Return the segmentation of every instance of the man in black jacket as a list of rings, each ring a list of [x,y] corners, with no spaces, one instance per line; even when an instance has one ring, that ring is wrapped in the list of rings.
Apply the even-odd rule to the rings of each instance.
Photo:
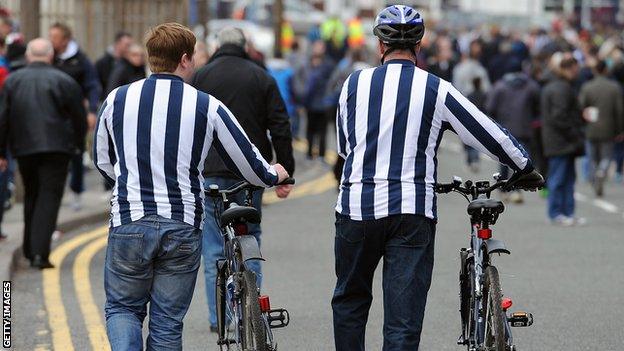
[[[5,82],[0,109],[0,169],[6,168],[6,146],[10,146],[12,155],[17,158],[25,189],[24,210],[24,255],[31,260],[32,267],[45,268],[52,268],[48,258],[52,233],[55,229],[58,212],[62,197],[70,158],[84,149],[84,140],[86,128],[85,112],[80,87],[71,77],[52,67],[53,51],[51,43],[47,40],[39,38],[28,43],[26,55],[29,65],[11,75]]]
[[[574,188],[576,179],[575,162],[575,157],[583,155],[584,136],[582,130],[583,123],[580,109],[576,94],[573,87],[574,80],[578,77],[579,67],[577,62],[570,54],[556,53],[551,60],[551,65],[557,77],[546,84],[541,93],[541,107],[543,119],[543,127],[544,153],[548,160],[548,169],[547,186],[549,191],[548,198],[548,217],[554,225],[571,226],[584,224],[585,220],[574,216],[575,211]]]
[[[96,119],[96,114],[100,97],[101,88],[95,68],[86,55],[81,51],[77,42],[73,39],[71,30],[67,25],[60,23],[54,23],[49,30],[49,37],[55,51],[54,66],[72,77],[80,86],[83,94],[81,100],[86,98],[88,105],[88,113],[87,118],[89,130],[93,130]],[[75,155],[71,161],[71,171],[70,188],[75,196],[72,206],[78,211],[81,207],[81,200],[80,195],[84,189],[84,170],[82,154]]]
[[[294,160],[292,152],[292,140],[289,121],[285,106],[275,81],[267,72],[251,60],[245,51],[246,41],[243,32],[236,28],[224,28],[218,35],[219,47],[208,63],[195,74],[192,83],[198,89],[212,95],[224,103],[233,113],[251,140],[257,147],[264,158],[268,160],[273,159],[273,149],[276,155],[276,161],[284,166],[288,173],[292,175],[294,171]],[[203,254],[204,258],[207,296],[210,314],[209,318],[211,330],[216,331],[215,297],[215,280],[216,274],[215,261],[222,257],[223,247],[222,238],[214,217],[214,203],[207,199],[205,207],[205,221],[203,229]],[[238,176],[229,171],[213,148],[209,153],[204,170],[207,185],[216,184],[221,188],[226,188],[240,181]],[[254,235],[260,244],[261,230],[259,224],[249,225],[249,234]],[[261,282],[260,265],[258,261],[250,261],[249,265],[256,274],[259,287]],[[253,198],[253,205],[260,211],[263,191],[256,191]],[[277,189],[278,196],[284,197],[288,196],[289,189]],[[235,197],[236,202],[241,203],[243,199]],[[271,140],[267,136],[268,130]]]
[[[133,39],[130,33],[124,31],[120,31],[115,36],[114,42],[106,51],[103,56],[98,59],[95,64],[95,68],[97,72],[100,84],[102,88],[101,100],[104,100],[110,91],[107,88],[109,84],[112,73],[116,65],[126,54],[132,45],[133,43]]]

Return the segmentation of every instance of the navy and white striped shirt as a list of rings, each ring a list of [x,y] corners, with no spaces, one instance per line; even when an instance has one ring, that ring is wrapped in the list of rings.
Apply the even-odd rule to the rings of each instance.
[[[274,185],[278,179],[276,171],[264,159],[227,108],[219,100],[192,87],[176,76],[167,74],[153,74],[149,78],[117,88],[109,94],[99,112],[94,143],[94,163],[105,178],[115,184],[111,204],[111,226],[116,227],[153,214],[185,222],[198,228],[202,227],[204,194],[202,173],[205,159],[210,146],[214,145],[230,168],[255,185],[268,187]]]
[[[377,219],[396,214],[417,214],[436,219],[436,196],[433,186],[436,182],[437,152],[444,130],[449,129],[455,131],[462,141],[517,171],[532,169],[532,165],[525,151],[513,137],[479,110],[449,83],[416,67],[412,62],[405,60],[391,60],[381,66],[354,72],[345,82],[339,100],[337,124],[338,153],[346,160],[337,204],[336,211],[355,220]]]

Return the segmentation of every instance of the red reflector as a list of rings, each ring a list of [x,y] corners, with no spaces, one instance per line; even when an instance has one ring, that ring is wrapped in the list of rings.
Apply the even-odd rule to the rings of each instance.
[[[247,224],[243,223],[237,223],[233,225],[233,228],[236,236],[247,235],[248,233],[248,229]]]
[[[264,313],[270,311],[271,307],[270,308],[270,303],[269,296],[265,295],[261,295],[258,299],[259,299],[259,303],[261,311]]]
[[[477,232],[477,236],[482,239],[490,239],[492,236],[492,230],[488,228],[486,229],[479,229]]]
[[[502,301],[501,305],[503,309],[505,311],[509,309],[513,304],[512,300],[509,298],[503,298]]]

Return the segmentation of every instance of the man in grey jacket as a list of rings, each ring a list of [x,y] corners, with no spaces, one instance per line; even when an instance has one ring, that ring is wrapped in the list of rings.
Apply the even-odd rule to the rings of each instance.
[[[613,153],[614,141],[624,138],[624,106],[622,90],[618,84],[607,77],[608,69],[605,61],[599,61],[594,69],[595,77],[582,86],[579,98],[584,118],[588,123],[586,131],[587,142],[585,151],[592,162],[594,172],[593,177],[594,188],[597,196],[602,196],[604,183]]]

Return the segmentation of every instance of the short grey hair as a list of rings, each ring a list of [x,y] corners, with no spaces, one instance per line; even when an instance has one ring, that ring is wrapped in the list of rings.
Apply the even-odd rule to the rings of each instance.
[[[30,41],[27,45],[26,51],[26,55],[29,61],[44,61],[50,57],[54,54],[52,43],[48,39],[42,38],[37,38]]]
[[[235,46],[244,47],[246,44],[246,39],[244,34],[242,30],[235,27],[230,26],[225,28],[224,28],[217,33],[217,40],[220,47],[227,44],[237,45]]]

